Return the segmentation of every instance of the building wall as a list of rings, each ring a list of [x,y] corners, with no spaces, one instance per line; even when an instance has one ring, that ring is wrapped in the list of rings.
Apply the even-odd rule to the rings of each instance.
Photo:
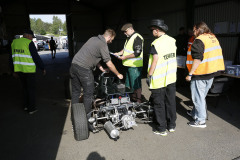
[[[144,40],[144,65],[143,72],[144,76],[146,75],[148,60],[148,55],[150,48],[151,44],[154,39],[151,32],[148,27],[152,19],[159,18],[164,20],[165,24],[167,24],[169,29],[166,33],[171,36],[177,36],[179,28],[183,26],[187,30],[186,7],[186,0],[179,1],[179,0],[166,1],[152,0],[144,1],[146,0],[133,0],[120,5],[116,10],[107,15],[107,22],[110,22],[116,30],[117,34],[116,40],[113,41],[113,44],[110,45],[110,49],[115,52],[116,51],[120,51],[123,47],[126,37],[120,30],[123,24],[130,21],[133,25],[135,30],[143,36]]]
[[[195,23],[200,21],[204,21],[209,26],[213,33],[216,33],[216,24],[220,22],[223,22],[227,24],[227,25],[224,30],[226,29],[226,32],[216,34],[220,42],[223,51],[224,59],[227,60],[235,61],[236,53],[238,53],[239,47],[238,49],[239,34],[240,30],[238,32],[237,29],[238,28],[240,29],[240,1],[236,0],[230,0],[226,1],[220,0],[195,0],[195,15],[194,19]],[[230,27],[231,26],[234,28],[230,29]]]

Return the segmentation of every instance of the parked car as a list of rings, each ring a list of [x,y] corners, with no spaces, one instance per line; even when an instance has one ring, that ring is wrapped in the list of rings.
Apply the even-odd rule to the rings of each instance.
[[[47,40],[45,44],[44,45],[44,50],[49,50],[50,48],[49,41],[51,40]]]
[[[32,40],[34,43],[37,50],[39,50],[38,46],[38,42],[36,38],[32,38],[34,39]]]
[[[44,44],[45,44],[43,40],[38,40],[37,43],[38,48],[36,49],[41,50],[45,49],[44,48]]]

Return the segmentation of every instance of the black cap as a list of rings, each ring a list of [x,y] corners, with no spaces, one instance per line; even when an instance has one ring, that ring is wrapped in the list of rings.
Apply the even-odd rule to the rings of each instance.
[[[24,30],[24,32],[25,34],[29,34],[33,36],[33,38],[36,38],[34,35],[33,31],[29,29],[28,29]]]
[[[152,20],[151,20],[149,28],[153,27],[157,27],[161,29],[165,32],[168,30],[168,27],[165,23],[164,25],[164,20],[160,19],[154,19]]]

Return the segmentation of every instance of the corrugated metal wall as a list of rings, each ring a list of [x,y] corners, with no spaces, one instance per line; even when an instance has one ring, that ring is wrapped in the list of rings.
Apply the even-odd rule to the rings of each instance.
[[[240,1],[238,0],[225,0],[227,1],[219,0],[195,0],[195,8],[194,19],[194,23],[201,21],[205,21],[210,28],[214,33],[214,29],[215,23],[222,22],[227,22],[228,24],[228,33],[220,34],[216,34],[219,40],[222,47],[225,60],[230,60],[234,61],[235,56],[238,48],[239,32],[237,32],[238,24],[240,21]],[[234,32],[230,32],[230,28],[229,26],[231,22],[235,25],[236,31]]]

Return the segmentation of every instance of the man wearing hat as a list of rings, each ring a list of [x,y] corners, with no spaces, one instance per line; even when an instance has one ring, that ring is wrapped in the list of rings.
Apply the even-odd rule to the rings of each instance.
[[[147,83],[152,93],[151,96],[154,108],[157,123],[157,127],[154,133],[158,135],[165,136],[167,135],[166,128],[170,132],[174,132],[176,125],[176,104],[175,100],[176,88],[175,84],[176,82],[176,73],[177,69],[176,54],[176,50],[175,39],[169,36],[165,33],[168,29],[168,27],[163,20],[159,19],[153,19],[149,27],[151,30],[153,35],[156,39],[152,42],[150,52],[148,68]]]
[[[126,23],[128,24],[123,25],[121,29],[127,37],[123,50],[122,50],[114,55],[120,56],[119,57],[120,61],[121,59],[123,64],[126,68],[126,78],[125,83],[126,87],[130,88],[134,90],[134,93],[131,95],[132,101],[141,103],[141,94],[142,90],[141,83],[141,73],[143,65],[143,42],[144,40],[142,36],[133,29],[133,25],[130,23]]]
[[[20,79],[23,86],[24,104],[24,110],[31,114],[36,113],[37,109],[35,102],[35,79],[36,67],[38,67],[43,71],[43,75],[47,74],[45,68],[44,70],[44,65],[42,61],[32,40],[34,37],[33,31],[31,30],[25,30],[22,38],[18,39],[14,39],[11,45],[12,56],[10,59],[12,65],[11,66],[13,72],[13,76]]]

